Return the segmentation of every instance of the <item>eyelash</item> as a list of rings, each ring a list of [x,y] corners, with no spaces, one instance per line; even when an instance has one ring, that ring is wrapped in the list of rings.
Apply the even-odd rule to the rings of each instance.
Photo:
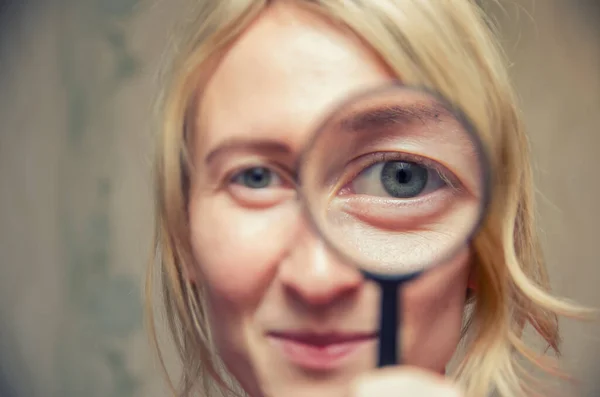
[[[378,152],[376,153],[369,153],[353,159],[350,163],[359,162],[358,169],[350,174],[350,176],[344,175],[342,180],[338,183],[338,188],[344,189],[347,184],[351,182],[366,169],[376,164],[392,161],[402,161],[413,162],[429,169],[437,173],[440,177],[448,186],[454,190],[461,190],[462,184],[454,174],[441,164],[425,157],[413,154],[400,152]]]
[[[227,172],[223,178],[220,184],[223,188],[228,185],[235,184],[234,179],[243,172],[253,168],[265,168],[278,175],[284,184],[288,184],[294,186],[296,185],[296,177],[294,173],[289,170],[286,170],[284,166],[276,164],[270,164],[267,162],[263,163],[258,161],[253,162],[249,162],[245,164],[237,166],[233,169]]]
[[[454,174],[441,164],[425,157],[413,154],[400,152],[378,152],[376,153],[369,153],[358,157],[350,161],[349,164],[353,164],[358,162],[357,169],[352,171],[349,175],[342,175],[343,179],[336,183],[338,190],[344,190],[346,185],[351,182],[362,172],[373,165],[384,162],[395,161],[409,161],[425,167],[437,173],[440,177],[448,186],[454,190],[461,190],[462,184]],[[285,167],[277,164],[256,161],[240,165],[227,172],[221,183],[221,187],[225,187],[229,185],[235,184],[234,179],[243,172],[251,168],[262,167],[266,168],[278,175],[284,185],[297,186],[297,175],[293,172]]]

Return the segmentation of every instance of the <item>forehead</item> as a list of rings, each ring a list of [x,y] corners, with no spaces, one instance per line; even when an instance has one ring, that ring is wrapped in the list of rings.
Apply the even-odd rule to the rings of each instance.
[[[278,140],[295,150],[305,142],[312,127],[334,103],[347,97],[353,93],[392,80],[393,76],[372,50],[348,31],[335,27],[317,15],[285,3],[277,3],[265,11],[234,44],[224,56],[204,88],[198,111],[197,130],[199,145],[197,149],[205,153],[219,143],[230,139],[243,138]]]

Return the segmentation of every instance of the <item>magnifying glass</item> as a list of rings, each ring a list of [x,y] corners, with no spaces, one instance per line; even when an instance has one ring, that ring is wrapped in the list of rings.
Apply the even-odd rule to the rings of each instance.
[[[394,84],[364,92],[343,102],[327,115],[316,131],[303,154],[299,168],[300,192],[310,219],[318,233],[334,252],[346,262],[357,266],[365,277],[378,283],[382,291],[379,337],[379,366],[396,365],[399,360],[399,287],[435,266],[446,263],[467,246],[480,225],[490,198],[490,165],[478,133],[462,112],[437,93],[418,88]]]

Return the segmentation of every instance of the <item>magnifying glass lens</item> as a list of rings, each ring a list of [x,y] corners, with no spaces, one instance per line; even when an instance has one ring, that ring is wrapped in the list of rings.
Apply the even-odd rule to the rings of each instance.
[[[315,134],[303,157],[300,172],[302,194],[313,222],[326,241],[342,256],[358,266],[364,273],[383,278],[401,278],[419,273],[445,261],[466,244],[479,224],[487,198],[487,165],[478,136],[463,116],[435,94],[399,85],[361,95],[345,102],[329,114]]]

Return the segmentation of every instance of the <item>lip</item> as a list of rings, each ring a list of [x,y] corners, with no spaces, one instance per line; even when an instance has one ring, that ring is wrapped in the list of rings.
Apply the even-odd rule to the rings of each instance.
[[[377,333],[324,333],[302,332],[269,332],[267,336],[272,345],[286,358],[294,364],[308,370],[326,371],[335,369],[339,367],[352,356],[376,340]]]

